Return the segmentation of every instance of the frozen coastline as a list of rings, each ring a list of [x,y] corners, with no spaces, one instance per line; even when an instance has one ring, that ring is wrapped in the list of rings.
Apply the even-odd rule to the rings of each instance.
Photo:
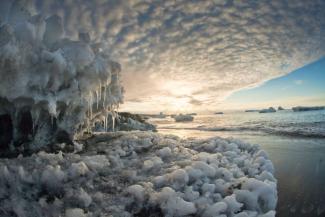
[[[233,139],[212,138],[207,140],[188,139],[184,140],[172,135],[164,136],[156,133],[144,132],[119,132],[98,134],[83,141],[83,149],[78,153],[64,153],[50,154],[43,152],[38,153],[31,156],[0,160],[0,182],[2,187],[0,194],[1,202],[0,216],[24,216],[28,217],[47,216],[86,217],[101,216],[202,216],[206,217],[211,216],[275,216],[275,210],[277,199],[276,180],[273,176],[273,166],[266,153],[257,146],[246,143]]]

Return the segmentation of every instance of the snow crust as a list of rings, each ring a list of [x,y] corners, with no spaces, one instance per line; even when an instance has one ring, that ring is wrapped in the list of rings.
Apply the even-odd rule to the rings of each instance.
[[[36,13],[22,0],[1,0],[0,8],[7,8],[6,13],[0,15],[0,87],[0,115],[9,114],[12,120],[15,131],[13,136],[15,140],[19,140],[22,136],[18,129],[20,123],[22,111],[30,113],[33,124],[33,131],[29,136],[34,138],[35,146],[48,144],[56,132],[64,131],[73,136],[85,130],[90,131],[97,121],[107,130],[108,116],[112,117],[112,123],[114,127],[115,110],[122,101],[123,97],[123,89],[121,85],[119,75],[121,68],[118,63],[110,60],[109,52],[101,42],[91,40],[90,34],[86,32],[79,32],[79,38],[66,38],[61,16],[55,15],[45,17]]]
[[[273,175],[274,170],[266,152],[260,149],[258,145],[253,145],[231,138],[227,139],[213,138],[204,140],[192,139],[182,140],[175,136],[170,135],[164,136],[156,133],[146,132],[117,132],[96,134],[81,142],[84,148],[80,153],[63,153],[51,154],[44,152],[40,152],[27,157],[20,156],[14,159],[0,159],[0,185],[5,187],[0,188],[0,216],[38,217],[57,216],[67,217],[128,216],[197,216],[208,217],[212,216],[247,217],[274,217],[277,200],[276,180]]]

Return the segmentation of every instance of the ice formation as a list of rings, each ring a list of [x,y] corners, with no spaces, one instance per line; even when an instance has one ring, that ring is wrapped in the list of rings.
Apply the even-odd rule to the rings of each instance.
[[[194,117],[190,115],[186,114],[185,115],[181,114],[177,115],[176,115],[172,118],[174,118],[176,122],[188,122],[193,121]]]
[[[106,128],[110,121],[114,126],[114,119],[116,115],[114,111],[122,101],[123,90],[120,83],[119,75],[121,68],[119,64],[110,60],[108,51],[98,42],[92,41],[90,35],[85,32],[80,32],[78,39],[65,38],[63,25],[61,17],[55,15],[45,18],[41,14],[33,13],[24,0],[3,0],[0,4],[1,9],[0,20],[0,130],[1,148],[10,150],[23,149],[37,149],[54,141],[61,142],[71,141],[75,135],[85,130],[91,130],[95,123],[100,123]],[[28,142],[28,147],[24,144]]]
[[[135,130],[146,131],[156,131],[156,126],[147,122],[143,117],[142,115],[137,114],[133,114],[126,112],[119,112],[116,121],[116,130],[127,131]]]
[[[296,106],[298,107],[294,107],[291,109],[295,112],[308,111],[323,110],[325,109],[325,106],[314,106],[310,107],[302,106]]]
[[[272,107],[267,108],[269,109],[263,109],[258,112],[260,113],[272,113],[277,111]]]
[[[15,159],[0,159],[0,185],[7,188],[0,188],[0,216],[49,217],[60,216],[64,217],[81,216],[93,217],[104,216],[157,216],[248,217],[274,217],[277,199],[276,180],[273,176],[273,166],[266,153],[256,145],[252,145],[233,139],[214,138],[203,140],[190,139],[182,140],[174,136],[163,136],[155,133],[145,132],[117,132],[99,134],[84,140],[84,149],[78,153],[61,153],[53,154],[42,152],[26,157],[21,156]]]

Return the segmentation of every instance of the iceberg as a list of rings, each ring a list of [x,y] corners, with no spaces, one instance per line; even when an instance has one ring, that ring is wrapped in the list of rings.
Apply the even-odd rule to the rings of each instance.
[[[177,115],[176,115],[173,117],[176,122],[189,122],[193,121],[194,117],[190,115],[186,115],[185,113],[185,115],[181,114]]]
[[[245,110],[245,112],[259,112],[261,110],[253,109],[248,109],[250,110]]]
[[[263,109],[258,112],[260,113],[272,113],[277,111],[272,107],[267,108],[269,109]]]
[[[301,106],[296,106],[298,107],[294,107],[291,109],[295,112],[308,111],[323,110],[325,109],[325,106],[315,106],[311,107]]]
[[[119,112],[118,115],[116,122],[116,130],[127,131],[135,130],[146,131],[156,131],[156,126],[145,121],[145,120],[141,115],[128,113],[129,112]]]

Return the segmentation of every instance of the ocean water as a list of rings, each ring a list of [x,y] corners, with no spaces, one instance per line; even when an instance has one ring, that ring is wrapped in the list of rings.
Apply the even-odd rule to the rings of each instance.
[[[176,123],[172,118],[158,119],[150,119],[151,123],[156,124],[160,133],[177,135],[184,138],[191,137],[204,138],[216,136],[225,137],[234,137],[254,144],[258,144],[267,152],[275,167],[275,176],[278,181],[278,195],[277,216],[282,217],[325,217],[325,110],[320,111],[294,112],[290,110],[287,110],[274,113],[261,113],[231,112],[220,115],[215,114],[211,115],[196,115],[193,122]]]
[[[325,138],[325,110],[300,112],[294,112],[291,110],[285,110],[272,113],[244,112],[232,112],[215,115],[196,115],[193,122],[175,122],[173,118],[157,119],[151,119],[153,123],[158,125],[159,129],[164,129],[195,130],[205,131],[236,132],[241,132],[246,131],[249,133],[265,133],[275,135],[284,135],[298,137]]]

